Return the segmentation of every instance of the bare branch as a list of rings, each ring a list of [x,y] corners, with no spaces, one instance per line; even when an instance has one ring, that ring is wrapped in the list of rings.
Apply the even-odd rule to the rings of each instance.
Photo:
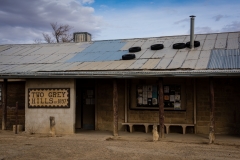
[[[38,38],[36,38],[35,40],[34,38],[34,43],[37,44],[38,44],[42,43],[42,39]]]
[[[55,38],[57,43],[64,42],[68,42],[72,41],[72,37],[70,36],[68,35],[70,35],[69,32],[69,31],[73,28],[68,25],[64,25],[60,24],[60,26],[56,21],[55,23],[51,23],[51,26],[53,30],[52,34]]]
[[[50,36],[50,35],[43,33],[42,33],[45,41],[48,43],[54,43],[54,42]]]

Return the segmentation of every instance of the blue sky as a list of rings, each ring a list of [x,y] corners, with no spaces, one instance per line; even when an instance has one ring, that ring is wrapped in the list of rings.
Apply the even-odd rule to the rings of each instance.
[[[23,43],[33,43],[34,39],[42,39],[42,33],[47,33],[51,34],[51,29],[49,24],[52,22],[57,22],[61,24],[68,24],[73,27],[72,32],[77,32],[86,31],[92,34],[94,40],[119,39],[153,37],[179,35],[184,35],[189,34],[190,19],[189,15],[195,15],[195,33],[208,33],[223,32],[240,31],[240,0],[152,0],[29,0],[23,1],[5,0],[1,0],[0,11],[0,22],[3,22],[0,26],[0,44]]]

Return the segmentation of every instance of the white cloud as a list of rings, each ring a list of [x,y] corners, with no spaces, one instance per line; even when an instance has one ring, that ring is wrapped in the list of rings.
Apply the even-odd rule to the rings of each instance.
[[[233,21],[232,23],[227,25],[222,28],[223,33],[224,32],[231,31],[240,31],[240,21]]]
[[[94,15],[94,8],[89,6],[85,6],[75,0],[51,0],[53,1],[41,0],[21,1],[3,0],[0,6],[0,12],[5,13],[0,15],[0,19],[1,23],[0,28],[1,32],[0,33],[0,44],[13,43],[27,43],[31,42],[38,37],[38,38],[42,38],[42,32],[51,32],[50,23],[54,22],[58,22],[60,24],[68,24],[73,27],[73,32],[88,32],[93,35],[97,35],[100,31],[100,27],[103,22],[102,17]],[[85,0],[84,3],[89,3],[94,1],[91,0],[87,1]]]
[[[90,4],[94,3],[94,0],[81,0],[83,4]]]
[[[218,14],[220,15],[217,15],[213,17],[212,17],[215,21],[219,21],[224,18],[228,18],[230,16],[224,15]]]
[[[210,33],[215,33],[219,32],[219,30],[215,30],[210,27],[196,27],[195,29],[195,33],[199,34]]]
[[[185,23],[186,22],[190,22],[189,18],[187,18],[174,22],[174,24]]]

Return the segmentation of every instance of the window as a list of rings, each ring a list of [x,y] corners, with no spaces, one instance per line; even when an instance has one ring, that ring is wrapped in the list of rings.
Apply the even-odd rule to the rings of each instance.
[[[163,89],[164,97],[163,95],[164,99],[164,108],[171,108],[177,110],[181,109],[181,87],[178,85],[164,85]]]
[[[143,110],[158,110],[159,108],[159,88],[158,79],[156,78],[151,78],[147,79],[132,79],[129,84],[129,97],[130,95],[129,103],[129,107],[130,109]],[[185,87],[186,81],[184,78],[164,78],[163,81],[163,96],[164,110],[179,110],[184,111],[186,108],[186,91]]]
[[[154,106],[158,106],[158,89],[157,85],[139,85],[141,86],[137,86],[137,106],[139,107],[143,106],[144,107]]]

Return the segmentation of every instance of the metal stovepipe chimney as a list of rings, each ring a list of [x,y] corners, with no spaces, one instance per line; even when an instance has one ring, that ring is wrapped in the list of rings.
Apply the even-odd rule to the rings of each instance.
[[[194,47],[194,18],[197,16],[191,15],[190,18],[190,22],[191,20],[190,25],[190,48],[193,49]]]

